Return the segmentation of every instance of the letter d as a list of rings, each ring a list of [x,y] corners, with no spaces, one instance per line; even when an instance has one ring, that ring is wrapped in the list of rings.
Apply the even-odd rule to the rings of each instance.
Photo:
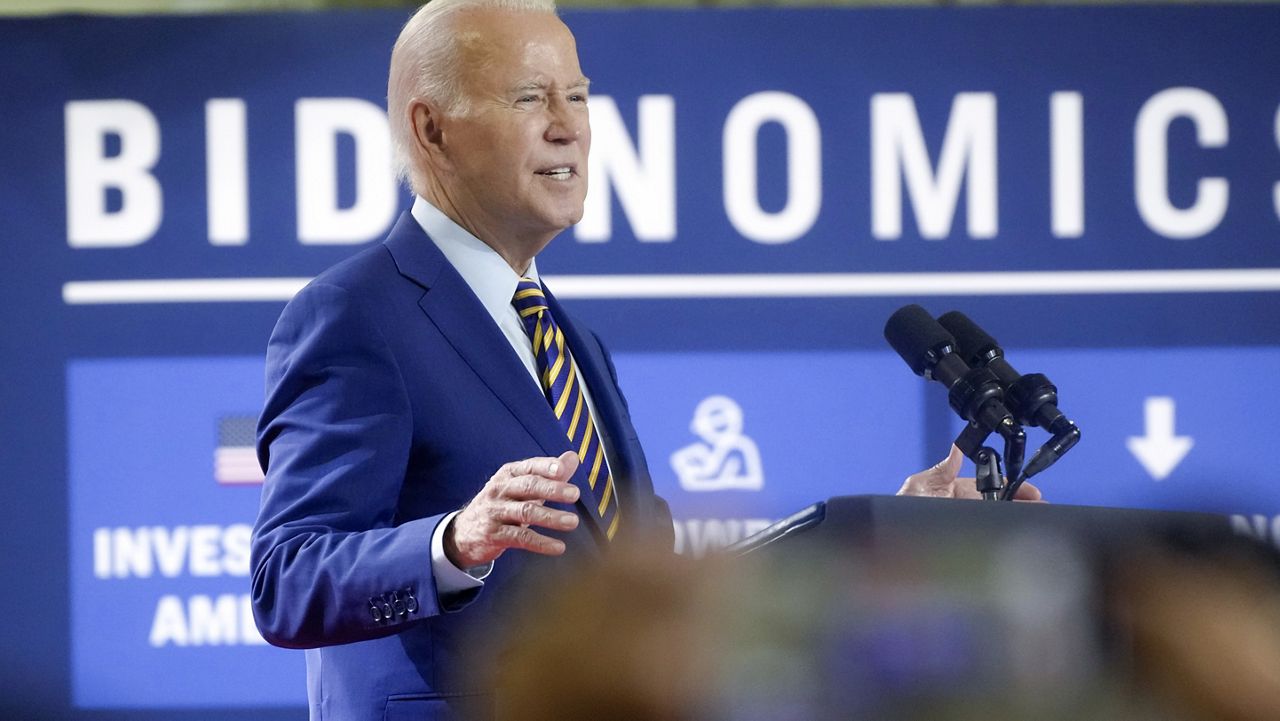
[[[126,247],[141,244],[154,235],[162,219],[162,195],[160,185],[151,173],[160,153],[159,127],[154,116],[145,106],[130,100],[69,101],[65,107],[67,218],[68,244],[73,247]],[[106,190],[117,188],[123,197],[120,210],[107,210]],[[121,152],[110,157],[106,155],[105,137],[112,134],[119,136]]]

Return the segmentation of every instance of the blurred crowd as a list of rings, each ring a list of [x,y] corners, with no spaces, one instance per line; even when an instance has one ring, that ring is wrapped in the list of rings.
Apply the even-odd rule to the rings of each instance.
[[[498,717],[535,721],[604,719],[724,720],[850,719],[956,721],[991,719],[1130,721],[1269,721],[1280,716],[1280,570],[1273,553],[1247,542],[1208,545],[1177,538],[1143,537],[1101,553],[1066,537],[1029,533],[978,547],[966,538],[905,539],[873,548],[772,548],[745,556],[690,560],[665,556],[632,556],[570,586],[539,590],[524,633],[507,650],[493,683],[504,691]]]

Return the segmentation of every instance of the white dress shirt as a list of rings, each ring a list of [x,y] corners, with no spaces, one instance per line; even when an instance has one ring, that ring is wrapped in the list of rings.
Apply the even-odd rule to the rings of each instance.
[[[481,302],[526,368],[533,383],[542,392],[531,341],[512,302],[520,277],[496,251],[457,224],[442,212],[421,197],[416,197],[410,213]],[[458,569],[444,554],[443,539],[445,530],[457,512],[444,517],[433,533],[431,546],[432,568],[441,605],[445,606],[446,596],[483,585],[483,580],[492,569],[492,563],[469,569]],[[579,379],[586,405],[601,439],[606,462],[611,462],[606,435],[598,422],[598,416],[585,380],[574,360],[574,372]],[[525,276],[537,281],[536,260],[532,260]]]

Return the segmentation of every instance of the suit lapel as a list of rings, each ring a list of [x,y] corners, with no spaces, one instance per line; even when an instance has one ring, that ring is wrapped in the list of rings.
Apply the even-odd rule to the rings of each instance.
[[[570,442],[545,397],[532,381],[525,366],[511,349],[508,341],[474,293],[409,213],[404,212],[385,242],[401,274],[424,288],[419,304],[427,318],[467,364],[522,425],[546,455],[557,456],[570,449]],[[584,473],[576,473],[572,481],[580,487],[583,508],[580,515],[599,532],[598,522],[593,509],[585,508],[592,494]],[[581,344],[566,333],[572,352]],[[593,392],[598,382],[593,378],[588,381]],[[581,360],[579,369],[586,373]]]
[[[529,377],[528,372],[479,300],[409,214],[405,212],[385,242],[402,274],[426,289],[419,302],[420,307],[458,354],[521,423],[547,455],[556,456],[568,449],[568,442],[548,404]]]

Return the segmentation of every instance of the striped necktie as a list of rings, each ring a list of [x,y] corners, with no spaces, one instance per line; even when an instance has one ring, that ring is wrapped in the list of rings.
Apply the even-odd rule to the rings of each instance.
[[[609,541],[616,535],[620,519],[620,510],[612,476],[605,458],[601,441],[584,398],[582,382],[578,377],[564,335],[552,318],[544,293],[537,281],[521,277],[512,301],[532,342],[542,389],[581,462],[579,473],[586,472],[593,499],[583,499],[584,505],[595,513]]]

